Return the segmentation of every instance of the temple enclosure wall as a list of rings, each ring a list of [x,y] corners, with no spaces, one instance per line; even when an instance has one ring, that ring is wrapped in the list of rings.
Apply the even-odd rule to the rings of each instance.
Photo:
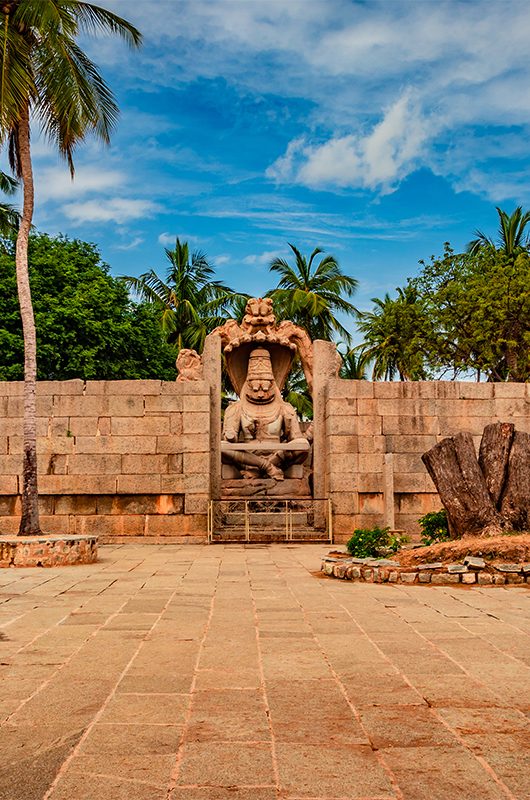
[[[42,530],[51,534],[99,534],[101,542],[112,541],[114,537],[195,537],[199,542],[205,539],[207,506],[210,493],[211,457],[210,424],[211,386],[205,381],[187,382],[135,381],[71,381],[39,382],[37,386],[37,423],[39,486]],[[15,534],[19,524],[22,452],[23,383],[0,383],[0,533]]]
[[[98,534],[103,542],[126,536],[168,540],[206,541],[208,499],[219,497],[220,463],[220,345],[211,341],[203,358],[208,379],[188,382],[134,381],[38,382],[37,415],[40,500],[43,532],[52,534]],[[333,378],[333,348],[326,342],[315,342],[314,497],[331,498],[336,542],[347,540],[354,528],[388,524],[411,533],[418,530],[417,519],[428,511],[440,508],[440,501],[420,456],[443,437],[470,430],[478,443],[484,427],[494,421],[513,421],[518,430],[530,432],[530,385],[508,383],[436,382],[376,383]],[[22,383],[0,383],[0,533],[15,534],[19,524],[22,457]]]
[[[530,432],[530,384],[454,382],[375,382],[334,379],[327,380],[325,395],[325,431],[322,439],[326,444],[326,475],[323,490],[331,498],[334,511],[334,528],[336,541],[345,541],[354,529],[389,524],[393,527],[413,533],[419,531],[417,519],[427,512],[441,508],[441,503],[420,456],[442,438],[464,431],[472,432],[478,449],[483,428],[490,422],[514,422],[518,430]]]

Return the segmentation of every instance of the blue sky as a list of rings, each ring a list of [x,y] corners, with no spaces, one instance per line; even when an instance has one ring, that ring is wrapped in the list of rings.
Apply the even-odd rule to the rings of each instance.
[[[115,91],[122,113],[110,149],[89,140],[78,149],[76,179],[72,185],[67,169],[38,137],[33,138],[38,201],[35,218],[38,229],[96,242],[114,274],[139,274],[149,268],[165,273],[164,246],[173,246],[176,235],[208,254],[221,278],[237,289],[261,295],[275,283],[267,265],[276,254],[288,257],[288,240],[309,253],[316,245],[335,255],[345,271],[360,280],[355,303],[362,309],[416,272],[418,259],[442,253],[444,240],[462,249],[477,227],[493,235],[496,229],[496,204],[511,212],[516,205],[530,206],[530,2],[505,2],[294,0],[98,0],[134,23],[144,34],[144,48],[133,52],[113,38],[82,42]]]

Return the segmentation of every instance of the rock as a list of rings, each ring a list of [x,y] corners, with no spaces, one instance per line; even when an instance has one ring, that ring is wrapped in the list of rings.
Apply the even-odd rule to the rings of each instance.
[[[505,575],[493,575],[493,583],[496,585],[504,585],[506,581],[506,579]]]
[[[454,563],[447,565],[447,569],[448,573],[453,574],[459,574],[468,572],[468,567],[463,564]]]
[[[372,579],[373,571],[372,569],[368,568],[362,570],[362,574],[363,578],[365,581],[369,581]]]
[[[486,563],[484,559],[480,557],[470,556],[466,556],[464,560],[464,564],[469,568],[474,570],[478,570],[486,568]]]
[[[486,572],[479,572],[477,578],[478,576],[478,583],[482,585],[491,585],[493,582],[493,578],[491,574]]]
[[[388,566],[389,567],[399,567],[400,563],[394,560],[391,560],[382,558],[380,559],[368,559],[364,562],[369,566],[382,567]]]
[[[526,563],[522,565],[522,570],[523,574],[528,575],[530,575],[530,563]]]
[[[431,579],[431,584],[444,585],[459,583],[460,578],[460,574],[438,573],[433,573]]]
[[[495,569],[499,571],[505,573],[521,573],[522,569],[522,564],[506,563],[502,563],[500,564],[495,564]]]
[[[463,584],[474,584],[476,581],[476,573],[474,572],[468,572],[467,574],[463,574],[461,580]]]
[[[431,581],[432,573],[429,571],[423,571],[419,572],[419,582],[422,583],[430,583]]]
[[[509,584],[520,584],[525,582],[525,579],[523,575],[517,574],[507,574],[506,577],[506,582]]]
[[[327,575],[332,575],[333,573],[333,568],[334,564],[330,562],[323,562],[322,565],[322,571]]]
[[[424,570],[428,570],[439,569],[443,567],[443,563],[441,562],[434,562],[430,563],[423,563],[418,565],[418,569]]]
[[[347,569],[346,574],[347,578],[351,580],[360,579],[361,575],[360,567],[356,566],[348,566]]]
[[[398,574],[398,572],[396,571],[390,571],[389,574],[388,578],[388,582],[392,583],[397,582]]]
[[[410,584],[415,582],[418,574],[417,572],[402,572],[400,578],[402,583],[405,583]]]

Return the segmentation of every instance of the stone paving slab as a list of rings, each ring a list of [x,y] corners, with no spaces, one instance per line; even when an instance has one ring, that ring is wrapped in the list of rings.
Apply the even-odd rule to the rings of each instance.
[[[129,544],[102,546],[99,564],[47,570],[0,571],[0,800],[424,800],[527,800],[530,796],[530,593],[526,587],[363,585],[323,578],[317,573],[324,550],[319,545],[215,546]]]

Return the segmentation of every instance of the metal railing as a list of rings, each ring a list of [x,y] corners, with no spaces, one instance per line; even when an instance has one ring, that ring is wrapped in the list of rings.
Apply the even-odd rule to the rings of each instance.
[[[297,541],[326,541],[333,542],[333,523],[331,502],[328,498],[318,499],[301,499],[297,498],[283,499],[262,498],[264,499],[238,499],[210,500],[208,508],[208,543],[219,541],[242,541],[248,543],[260,536],[288,542]]]

